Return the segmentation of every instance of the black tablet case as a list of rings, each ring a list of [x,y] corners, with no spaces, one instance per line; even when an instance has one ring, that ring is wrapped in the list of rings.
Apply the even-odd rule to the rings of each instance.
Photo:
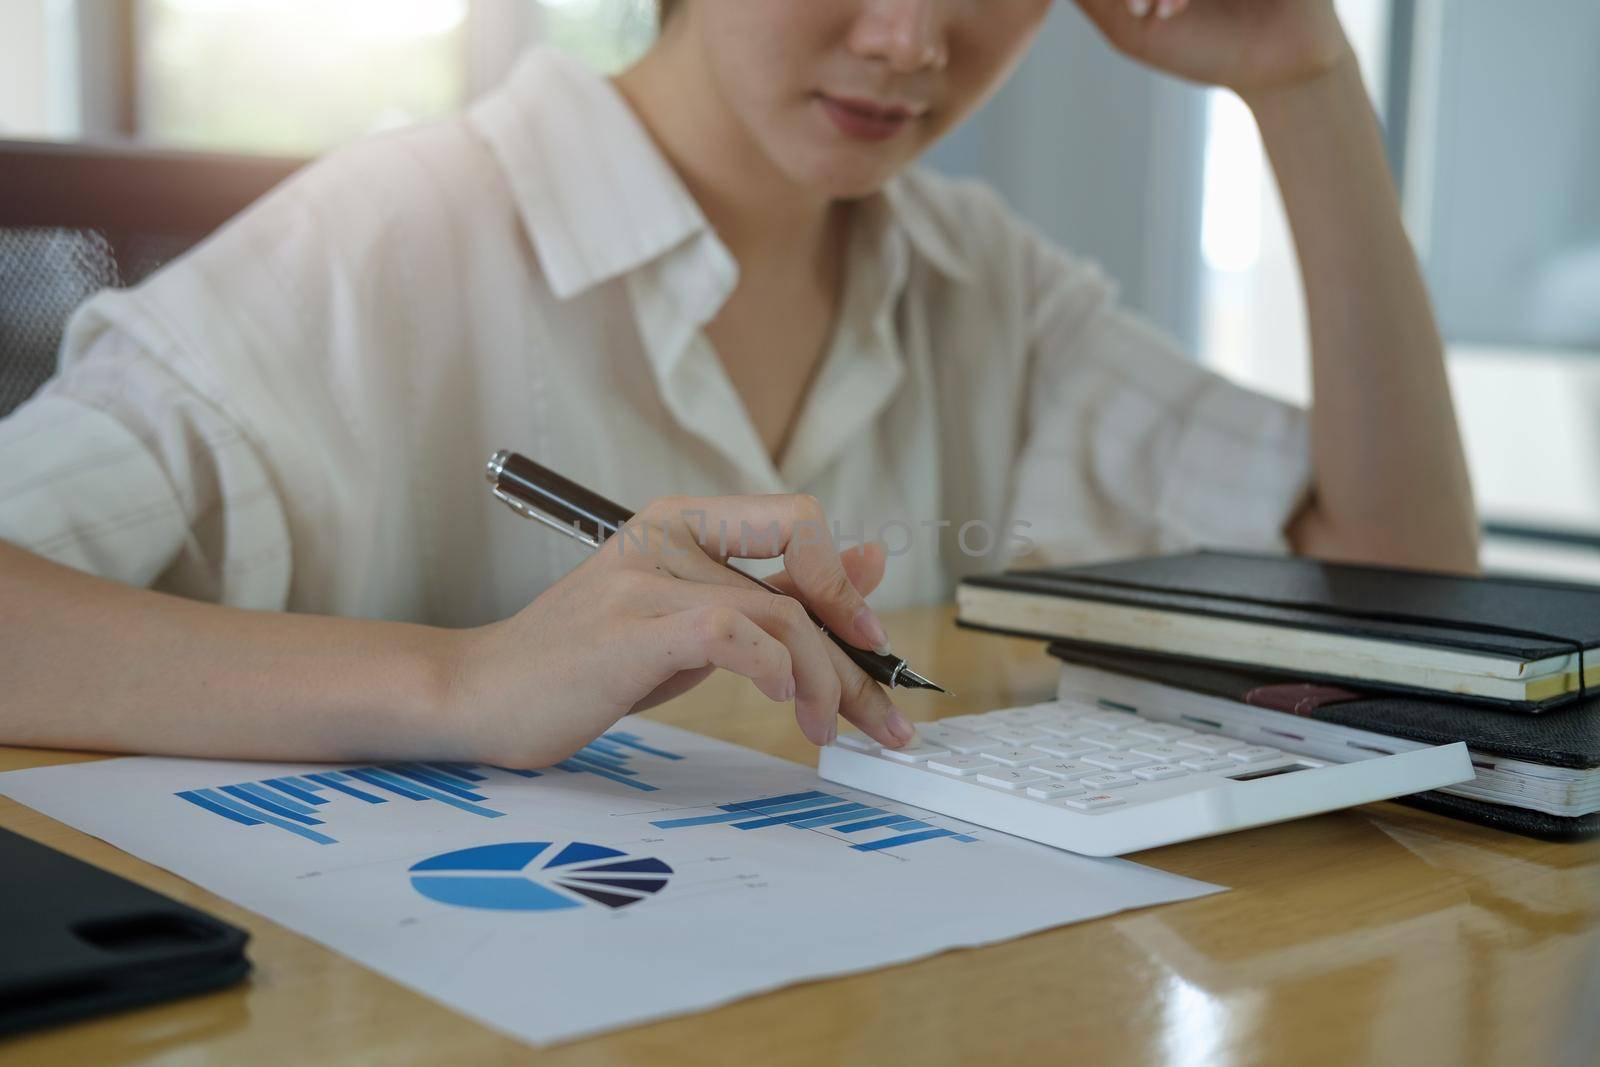
[[[249,935],[200,911],[9,831],[0,830],[0,1035],[214,989],[240,980],[251,968],[242,951]]]
[[[1322,685],[1287,673],[1240,669],[1201,661],[1104,648],[1083,643],[1058,641],[1048,645],[1051,654],[1062,660],[1246,704],[1294,714],[1322,722],[1430,744],[1445,744],[1461,741],[1477,752],[1565,768],[1590,769],[1600,767],[1600,696],[1568,704],[1535,717],[1493,707]],[[1600,813],[1567,818],[1433,791],[1402,799],[1414,806],[1527,835],[1551,839],[1577,839],[1600,835]]]
[[[1336,564],[1306,558],[1206,551],[1074,567],[1013,571],[964,579],[963,586],[1042,594],[1439,648],[1471,651],[1531,662],[1600,646],[1600,587],[1525,579],[1457,577],[1421,571]],[[1572,693],[1535,703],[1474,696],[1469,700],[1538,712],[1576,699]],[[1363,687],[1417,692],[1368,680],[1354,681]],[[1247,648],[1236,661],[1249,668]]]

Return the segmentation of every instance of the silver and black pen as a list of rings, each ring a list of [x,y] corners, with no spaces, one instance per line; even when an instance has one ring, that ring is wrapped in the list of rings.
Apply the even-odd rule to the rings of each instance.
[[[518,514],[541,523],[596,549],[630,520],[633,512],[512,451],[498,451],[488,462],[486,474],[494,495]],[[886,686],[947,692],[943,687],[914,672],[902,658],[856,647],[828,629],[808,607],[807,614],[832,641],[869,676]],[[729,569],[770,592],[788,595],[765,581],[729,565]]]

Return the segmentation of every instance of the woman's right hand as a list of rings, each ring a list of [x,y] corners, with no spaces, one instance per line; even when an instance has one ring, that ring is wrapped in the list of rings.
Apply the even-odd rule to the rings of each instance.
[[[800,605],[802,599],[833,632],[862,648],[887,650],[887,636],[863,598],[882,576],[882,546],[851,550],[850,574],[830,537],[827,518],[813,497],[794,495],[661,499],[639,512],[621,532],[510,620],[459,633],[453,641],[445,742],[469,758],[518,767],[544,766],[560,761],[611,727],[621,717],[686,691],[718,667],[746,676],[772,701],[795,703],[795,717],[806,736],[820,747],[835,737],[840,714],[885,746],[900,747],[916,735],[884,691],[820,632]],[[728,557],[784,559],[782,585],[795,591],[797,599],[768,592],[723,565]]]

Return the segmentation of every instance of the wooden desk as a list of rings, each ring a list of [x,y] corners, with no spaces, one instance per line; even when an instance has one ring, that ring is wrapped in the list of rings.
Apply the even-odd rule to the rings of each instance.
[[[1600,969],[1600,844],[1560,845],[1518,838],[1387,804],[1144,853],[1142,863],[1233,887],[1233,892],[1048,931],[1012,942],[764,995],[724,1008],[536,1053],[296,935],[61,824],[0,798],[0,823],[214,913],[253,931],[254,978],[230,991],[0,1042],[5,1064],[260,1063],[488,1064],[535,1061],[554,1064],[997,1063],[1544,1064],[1575,1039],[1580,979]],[[1039,699],[1051,694],[1055,672],[1038,646],[955,630],[946,609],[890,617],[897,649],[960,692],[956,702],[904,697],[903,706],[918,719]],[[815,760],[791,720],[741,680],[719,677],[651,716],[797,761]],[[0,749],[0,770],[93,758],[79,754]],[[866,900],[861,905],[894,922],[894,900]],[[1600,1014],[1600,982],[1591,982],[1587,1015]],[[1600,1048],[1585,1043],[1582,1062],[1600,1062]]]

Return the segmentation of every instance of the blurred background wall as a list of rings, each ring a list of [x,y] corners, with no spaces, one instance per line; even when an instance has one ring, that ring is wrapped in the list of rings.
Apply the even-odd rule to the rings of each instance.
[[[1589,0],[1543,0],[1535,9],[1514,0],[1338,0],[1386,134],[1410,229],[1437,300],[1481,508],[1492,535],[1487,562],[1504,569],[1600,578],[1600,65],[1600,6]],[[615,70],[648,45],[654,31],[650,0],[7,0],[0,4],[0,139],[124,141],[206,151],[310,156],[371,132],[449,114],[504,76],[521,48],[538,41],[568,50],[601,70]],[[1012,81],[977,118],[933,150],[929,165],[992,182],[1030,221],[1071,250],[1098,259],[1121,284],[1124,300],[1172,332],[1198,359],[1263,391],[1308,400],[1308,356],[1298,274],[1281,207],[1248,113],[1234,97],[1149,74],[1110,52],[1070,2],[1055,5],[1038,45]]]

